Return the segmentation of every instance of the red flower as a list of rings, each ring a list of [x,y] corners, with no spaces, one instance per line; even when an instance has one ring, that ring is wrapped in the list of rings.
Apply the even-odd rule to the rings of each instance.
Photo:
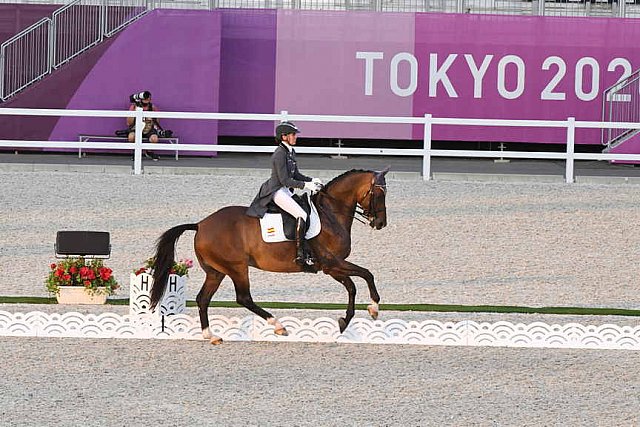
[[[88,275],[91,270],[91,269],[85,266],[84,266],[80,268],[80,274],[83,279],[88,277]]]
[[[71,277],[69,274],[65,274],[63,277],[64,280],[66,281],[70,281]]]
[[[85,282],[84,280],[84,285],[85,287],[89,287],[91,286],[91,282],[87,280]]]
[[[70,271],[71,274],[76,274],[78,270],[75,266],[72,266],[69,271]]]
[[[64,270],[62,268],[58,268],[55,272],[54,275],[57,277],[62,277],[64,274]]]
[[[107,281],[111,276],[112,270],[108,268],[104,267],[103,267],[99,269],[99,274],[102,280]]]
[[[147,271],[145,267],[143,267],[139,269],[134,273],[137,275],[144,273],[146,273],[146,271]]]
[[[57,266],[55,263],[52,263],[50,266],[51,270],[55,270]]]

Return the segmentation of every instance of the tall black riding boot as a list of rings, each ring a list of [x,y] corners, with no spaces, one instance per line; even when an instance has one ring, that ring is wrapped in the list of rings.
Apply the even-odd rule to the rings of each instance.
[[[296,256],[295,260],[296,264],[306,267],[313,266],[314,262],[308,251],[306,246],[305,231],[306,233],[305,221],[301,218],[297,218],[296,227]]]

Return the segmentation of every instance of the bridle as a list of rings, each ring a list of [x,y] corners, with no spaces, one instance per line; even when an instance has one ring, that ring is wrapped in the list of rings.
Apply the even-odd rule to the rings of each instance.
[[[376,207],[375,189],[378,188],[386,195],[386,185],[378,184],[374,181],[368,190],[365,194],[362,199],[363,200],[369,197],[369,206],[366,208],[358,204],[356,207],[355,215],[359,215],[369,221],[369,226],[373,223],[377,217],[378,214],[384,212],[385,208]],[[355,219],[365,224],[367,223],[361,220],[361,219],[354,216],[354,220]]]
[[[355,210],[354,214],[349,213],[333,212],[343,216],[348,216],[363,224],[371,226],[377,217],[378,214],[385,211],[385,207],[376,207],[375,196],[375,189],[378,188],[386,195],[386,185],[377,183],[375,180],[364,195],[361,200],[363,200],[369,197],[368,207],[366,208],[358,203]],[[342,201],[338,200],[323,189],[319,190],[321,194],[331,199],[340,204],[341,207],[344,207],[350,210]],[[356,216],[357,215],[361,216],[364,220]],[[325,210],[321,207],[322,210]]]

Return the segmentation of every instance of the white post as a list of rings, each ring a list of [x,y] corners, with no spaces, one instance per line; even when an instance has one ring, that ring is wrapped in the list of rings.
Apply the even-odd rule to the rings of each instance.
[[[5,70],[5,56],[4,49],[0,48],[0,101],[4,101],[4,90]]]
[[[106,32],[107,32],[106,25],[107,19],[107,0],[102,0],[100,5],[100,9],[99,20],[100,42],[104,40]]]
[[[280,112],[281,116],[281,121],[287,121],[288,119],[288,111],[284,110],[283,110]]]
[[[54,67],[55,69],[55,63],[57,44],[56,39],[57,41],[56,32],[56,20],[50,20],[49,25],[48,38],[49,36],[48,45],[48,68],[47,73],[51,72]]]
[[[566,183],[574,183],[574,164],[575,142],[575,118],[570,116],[567,120],[567,148],[566,171]]]
[[[134,154],[134,174],[139,176],[142,172],[142,131],[144,126],[143,117],[143,108],[137,107],[135,111],[135,131]]]
[[[422,173],[424,182],[431,179],[431,162],[432,126],[432,114],[425,114],[424,132],[423,139],[423,149],[424,151],[423,156]]]

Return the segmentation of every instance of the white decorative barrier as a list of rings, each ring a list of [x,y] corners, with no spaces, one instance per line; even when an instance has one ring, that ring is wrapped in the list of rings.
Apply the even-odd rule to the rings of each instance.
[[[289,332],[289,336],[278,336],[273,333],[273,327],[257,316],[238,317],[210,316],[210,328],[212,333],[229,341],[325,342],[353,343],[434,345],[575,348],[640,350],[640,326],[619,326],[611,324],[596,326],[571,323],[563,325],[538,322],[528,324],[499,321],[495,323],[469,321],[453,322],[442,322],[434,320],[419,321],[354,319],[345,332],[340,334],[336,320],[328,318],[304,319],[285,317],[279,319]],[[101,338],[172,339],[183,339],[198,340],[202,339],[199,319],[183,314],[164,317],[164,326],[157,315],[80,314],[75,312],[47,314],[42,312],[14,313],[0,310],[0,336],[73,337]]]
[[[159,306],[159,315],[167,315],[180,314],[186,312],[186,286],[187,276],[181,276],[170,274],[168,280],[167,287]],[[153,276],[147,273],[136,274],[132,273],[130,277],[130,299],[129,306],[131,315],[142,314],[150,314],[150,302],[151,298],[150,293],[151,287],[153,283]]]

